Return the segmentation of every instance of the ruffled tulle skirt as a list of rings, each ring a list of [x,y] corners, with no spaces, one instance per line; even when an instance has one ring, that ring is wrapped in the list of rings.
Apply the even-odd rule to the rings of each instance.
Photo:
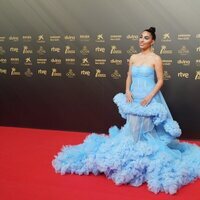
[[[187,184],[200,176],[200,149],[197,145],[184,142],[180,142],[176,139],[181,133],[178,123],[169,117],[168,113],[163,103],[153,102],[143,108],[138,102],[126,103],[125,94],[119,93],[114,97],[114,101],[117,105],[120,113],[126,120],[125,125],[119,129],[116,125],[109,129],[109,134],[99,134],[93,133],[87,136],[83,143],[74,146],[70,145],[64,146],[52,162],[56,172],[61,174],[74,173],[79,175],[92,173],[96,175],[100,173],[105,173],[106,177],[113,180],[117,185],[122,184],[129,184],[133,186],[139,186],[143,183],[146,182],[150,191],[155,193],[162,192],[173,194],[182,186]]]

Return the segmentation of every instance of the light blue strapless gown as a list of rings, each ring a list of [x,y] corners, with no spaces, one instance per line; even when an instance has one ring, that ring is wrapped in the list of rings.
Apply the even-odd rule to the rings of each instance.
[[[87,136],[82,144],[76,145],[65,145],[52,162],[56,172],[61,174],[74,173],[79,175],[92,173],[96,175],[104,172],[107,178],[111,179],[117,184],[129,184],[133,186],[139,186],[146,181],[149,189],[149,190],[155,193],[162,192],[173,194],[182,186],[187,184],[200,176],[200,148],[196,145],[178,141],[177,137],[181,136],[181,130],[177,122],[173,119],[161,92],[158,92],[147,106],[141,106],[140,103],[143,98],[148,95],[155,85],[155,75],[154,68],[144,65],[140,66],[131,66],[132,78],[131,91],[134,97],[133,102],[127,104],[125,94],[121,93],[115,95],[113,100],[118,105],[120,115],[127,120],[125,125],[119,129],[115,126],[111,127],[108,135],[104,134],[99,134],[93,133]]]

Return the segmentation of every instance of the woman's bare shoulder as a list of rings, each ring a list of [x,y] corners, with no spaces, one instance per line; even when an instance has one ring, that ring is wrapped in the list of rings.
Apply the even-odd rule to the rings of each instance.
[[[132,66],[135,62],[137,58],[138,54],[132,54],[130,57],[129,62],[129,66]]]
[[[157,59],[157,61],[162,60],[160,55],[159,55],[155,53],[153,53],[153,56],[156,62]]]
[[[139,53],[134,53],[136,54],[133,54],[130,56],[130,60],[134,62],[134,60],[138,57]]]

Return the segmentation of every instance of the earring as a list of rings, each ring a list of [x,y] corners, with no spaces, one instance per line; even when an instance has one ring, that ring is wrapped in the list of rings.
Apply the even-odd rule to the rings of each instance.
[[[151,46],[151,50],[153,53],[155,49],[154,48],[152,44]]]

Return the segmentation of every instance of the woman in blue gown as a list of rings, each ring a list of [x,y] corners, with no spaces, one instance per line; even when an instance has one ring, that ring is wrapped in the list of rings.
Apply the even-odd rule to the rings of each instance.
[[[187,184],[200,177],[200,149],[197,145],[181,142],[177,139],[181,134],[181,130],[177,122],[173,120],[170,112],[160,90],[163,84],[163,69],[161,57],[151,51],[151,47],[156,40],[155,29],[156,28],[152,27],[142,32],[139,39],[139,44],[141,52],[130,57],[129,68],[126,81],[126,94],[120,93],[114,96],[114,101],[118,107],[120,115],[127,120],[125,124],[121,129],[116,126],[110,127],[108,135],[92,133],[85,138],[84,142],[78,145],[65,145],[52,162],[56,172],[62,174],[71,173],[88,175],[90,172],[96,175],[100,173],[105,173],[106,177],[113,180],[117,185],[122,184],[129,184],[133,186],[139,186],[146,181],[149,190],[155,193],[162,192],[173,194],[182,186]]]

